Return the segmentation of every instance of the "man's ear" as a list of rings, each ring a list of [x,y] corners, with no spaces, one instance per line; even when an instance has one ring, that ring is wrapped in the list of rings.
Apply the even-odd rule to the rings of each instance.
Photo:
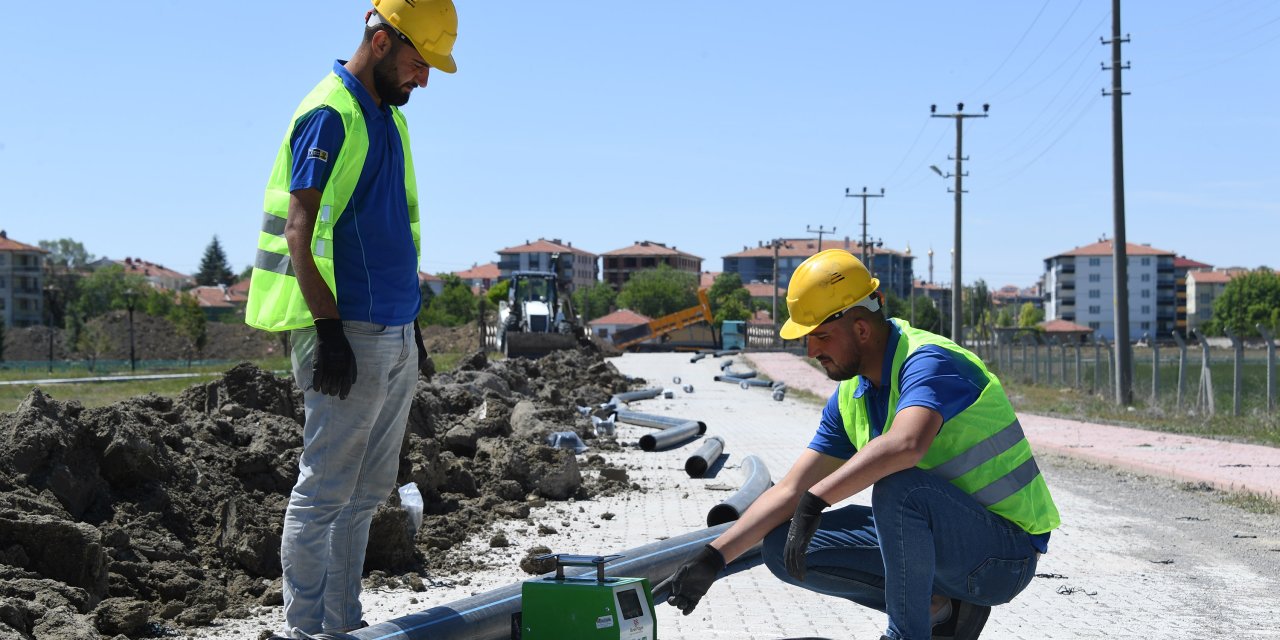
[[[392,49],[394,44],[389,33],[383,29],[380,29],[373,34],[370,44],[372,52],[377,60],[383,59]]]

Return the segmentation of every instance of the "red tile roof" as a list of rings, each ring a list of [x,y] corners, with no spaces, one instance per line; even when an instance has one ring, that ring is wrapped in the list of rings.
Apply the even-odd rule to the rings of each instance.
[[[483,265],[474,266],[470,269],[462,271],[454,272],[454,275],[465,280],[478,279],[484,279],[497,280],[500,276],[500,270],[496,263],[491,262]]]
[[[233,292],[237,295],[247,296],[250,286],[251,278],[243,278],[227,288],[229,292]]]
[[[771,283],[753,283],[744,285],[752,298],[767,298],[774,296],[774,285]],[[787,290],[786,286],[779,286],[777,292],[780,299],[784,298]]]
[[[662,243],[645,240],[637,242],[631,246],[606,252],[600,255],[609,256],[638,256],[661,255],[667,256],[674,255],[682,255],[701,260],[701,257],[679,250],[675,246],[669,247]]]
[[[247,302],[246,296],[234,292],[231,288],[224,289],[217,286],[197,286],[186,292],[195,297],[200,307],[215,308],[224,308],[235,307],[239,303]]]
[[[418,279],[420,284],[428,282],[437,282],[443,280],[438,276],[420,271],[418,273]]]
[[[1181,256],[1177,256],[1174,260],[1174,264],[1175,268],[1191,270],[1201,270],[1212,269],[1213,265],[1201,262]]]
[[[710,288],[714,283],[715,278],[719,276],[723,272],[714,272],[704,271],[700,273],[699,280],[699,288]]]
[[[1046,333],[1092,333],[1094,330],[1086,326],[1083,326],[1072,322],[1060,319],[1040,322],[1038,326],[1042,327]]]
[[[627,309],[621,309],[596,319],[590,321],[588,325],[638,325],[648,323],[651,319],[648,317]]]
[[[1051,257],[1080,256],[1112,256],[1114,249],[1114,240],[1105,240],[1057,254]],[[1166,251],[1142,244],[1126,243],[1126,254],[1131,256],[1135,255],[1142,256],[1175,255],[1173,251]]]
[[[525,244],[506,248],[496,252],[500,254],[539,253],[572,253],[594,258],[597,255],[586,251],[572,247],[571,245],[561,244],[559,239],[548,240],[540,237],[537,241],[531,242],[526,242]]]
[[[114,260],[112,261],[123,266],[127,274],[131,274],[142,275],[148,277],[156,277],[177,279],[184,280],[190,280],[191,276],[184,274],[154,263],[137,258],[126,257],[124,260]]]
[[[1188,279],[1194,279],[1197,284],[1225,284],[1240,273],[1232,271],[1193,271],[1188,273]]]
[[[32,252],[47,253],[49,252],[36,246],[28,245],[8,238],[7,235],[0,231],[0,246],[0,251],[15,251]]]

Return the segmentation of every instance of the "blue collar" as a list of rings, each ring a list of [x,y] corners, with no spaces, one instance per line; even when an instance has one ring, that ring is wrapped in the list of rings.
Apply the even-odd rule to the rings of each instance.
[[[886,349],[883,359],[881,379],[883,388],[885,381],[891,381],[893,360],[895,356],[898,343],[901,336],[901,331],[897,324],[890,321],[891,328],[887,341]],[[859,376],[859,383],[853,394],[853,398],[861,398],[873,386],[865,376]]]
[[[356,97],[364,112],[367,117],[380,117],[389,113],[389,106],[385,105],[379,108],[363,84],[344,66],[347,61],[337,59],[334,64],[333,71],[341,80],[349,92]]]

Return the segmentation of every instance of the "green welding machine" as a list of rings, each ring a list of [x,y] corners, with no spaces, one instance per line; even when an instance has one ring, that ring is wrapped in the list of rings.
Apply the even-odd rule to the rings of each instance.
[[[522,609],[514,621],[512,633],[514,640],[656,640],[657,632],[651,588],[647,578],[605,577],[605,563],[624,557],[620,555],[596,556],[564,554],[546,554],[535,559],[542,560],[555,559],[556,566],[555,575],[526,581],[522,585]],[[595,567],[596,572],[566,577],[563,568],[572,566]]]

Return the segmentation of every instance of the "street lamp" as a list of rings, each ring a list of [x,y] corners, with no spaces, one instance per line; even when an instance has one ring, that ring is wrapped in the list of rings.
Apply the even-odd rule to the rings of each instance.
[[[133,315],[135,304],[135,300],[137,293],[132,288],[128,288],[123,292],[128,312],[129,333],[130,347],[130,367],[131,373],[136,372],[136,362]]]

